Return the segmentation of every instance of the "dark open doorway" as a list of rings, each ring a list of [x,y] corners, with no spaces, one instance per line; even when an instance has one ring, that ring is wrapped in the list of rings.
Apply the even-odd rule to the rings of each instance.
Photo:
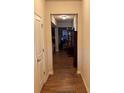
[[[53,61],[54,73],[57,67],[56,68],[56,64],[59,64],[58,66],[61,67],[59,66],[67,67],[66,65],[70,65],[77,71],[77,15],[51,15],[52,22],[51,20],[52,39],[53,55]],[[59,62],[57,63],[58,60],[62,60],[67,62],[63,62],[63,64],[60,63],[60,65]],[[68,60],[71,63],[69,64],[68,64]],[[67,20],[66,17],[66,16],[68,16]],[[65,58],[65,60],[62,59]],[[70,60],[71,58],[71,62]],[[62,16],[64,17],[61,17]],[[56,58],[57,57],[59,58]]]

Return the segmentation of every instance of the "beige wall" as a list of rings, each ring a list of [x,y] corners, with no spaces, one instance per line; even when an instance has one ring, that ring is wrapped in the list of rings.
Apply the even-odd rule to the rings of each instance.
[[[68,1],[64,0],[65,1],[59,0],[60,1],[54,0],[47,0],[46,3],[46,8],[45,6],[46,15],[45,13],[46,17],[45,21],[46,25],[45,23],[46,27],[45,30],[47,34],[47,42],[48,60],[49,64],[48,62],[48,68],[50,73],[53,73],[53,69],[52,62],[53,58],[52,57],[52,48],[51,44],[52,46],[51,35],[51,25],[50,18],[50,14],[78,14],[78,56],[79,54],[78,59],[78,68],[80,68],[80,67],[82,60],[82,55],[81,57],[82,51],[80,51],[82,48],[83,41],[82,39],[83,35],[82,30],[82,9],[81,4],[82,4],[80,0],[66,0]],[[81,69],[77,69],[80,70],[81,70]]]
[[[44,38],[46,40],[44,31],[45,31],[45,21],[44,21],[44,18],[45,18],[45,0],[34,0],[34,13],[37,15],[42,19],[42,22],[43,22],[43,34],[44,34]],[[35,59],[34,61],[36,62],[34,62],[34,93],[40,93],[40,90],[41,89],[39,85],[39,75],[38,75],[39,73],[38,73],[38,65],[37,65],[37,60],[36,60],[36,48],[35,48],[35,58],[34,59]],[[47,58],[45,58],[45,62],[47,61]],[[46,50],[46,44],[45,44],[45,50]],[[39,37],[35,37],[35,39]],[[36,43],[35,43],[36,44]],[[35,46],[36,47],[36,46]],[[39,46],[40,47],[40,46]],[[46,52],[46,51],[45,51]],[[47,65],[46,66],[47,66]]]
[[[34,12],[36,12],[39,16],[43,17],[44,15],[44,1],[46,0],[34,0]]]
[[[88,0],[82,0],[82,8],[83,22],[82,27],[83,25],[83,43],[82,52],[83,50],[82,55],[83,56],[82,59],[81,70],[81,74],[84,80],[88,93],[90,93],[90,1]]]
[[[35,12],[42,17],[43,17],[44,23],[43,21],[44,27],[45,45],[45,51],[46,59],[45,57],[46,67],[46,80],[48,76],[48,75],[53,73],[52,58],[52,49],[51,32],[51,24],[50,20],[51,20],[50,14],[78,14],[78,72],[81,73],[83,79],[87,88],[88,93],[89,93],[90,87],[90,71],[89,73],[90,65],[90,46],[89,41],[90,39],[89,35],[90,31],[89,20],[89,0],[81,0],[83,1],[77,0],[59,0],[46,0],[46,3],[45,0],[35,0]],[[35,90],[35,93],[39,93],[39,92]],[[37,84],[35,84],[37,88]]]
[[[37,60],[35,55],[34,60],[35,58],[34,63],[34,93],[39,93],[40,92],[39,81],[38,71],[37,66],[37,61],[36,63]],[[34,12],[38,14],[40,17],[41,15],[41,11],[40,13],[41,9],[41,4],[40,0],[34,0]],[[36,48],[35,49],[35,52],[34,52],[36,56]],[[34,46],[36,47],[36,45]],[[35,39],[36,39],[36,38],[35,37]],[[36,43],[35,42],[35,44],[36,44]]]

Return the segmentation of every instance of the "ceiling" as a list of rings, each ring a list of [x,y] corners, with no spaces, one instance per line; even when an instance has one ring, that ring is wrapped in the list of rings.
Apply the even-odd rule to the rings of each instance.
[[[69,20],[73,20],[75,15],[53,15],[57,22],[58,21],[62,21]],[[65,17],[65,19],[62,18]]]

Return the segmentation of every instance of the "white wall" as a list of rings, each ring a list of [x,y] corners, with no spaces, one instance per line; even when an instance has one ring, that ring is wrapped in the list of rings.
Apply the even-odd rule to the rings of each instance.
[[[82,19],[83,23],[82,25],[83,27],[83,43],[82,52],[83,50],[82,55],[82,59],[81,70],[81,74],[84,80],[85,85],[87,89],[88,93],[90,93],[90,1],[88,0],[82,0],[82,9],[83,21]]]
[[[53,73],[53,67],[52,60],[53,62],[52,53],[52,48],[51,33],[51,25],[50,18],[50,14],[78,14],[78,70],[81,70],[80,67],[82,60],[82,50],[81,52],[83,43],[82,36],[83,38],[82,27],[82,8],[81,4],[82,4],[80,0],[62,0],[64,1],[60,0],[59,1],[55,0],[47,0],[46,3],[45,12],[46,10],[46,17],[45,22],[46,20],[45,24],[46,22],[45,26],[46,25],[45,31],[47,34],[47,41],[48,61],[49,62],[48,65],[49,69],[48,67],[50,73]]]

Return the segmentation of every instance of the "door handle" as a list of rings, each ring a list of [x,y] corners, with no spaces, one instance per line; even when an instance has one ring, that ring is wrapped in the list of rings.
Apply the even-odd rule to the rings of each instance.
[[[37,57],[37,62],[41,62],[42,58],[42,55],[41,55]]]
[[[40,59],[37,59],[37,62],[40,62],[41,61],[41,57]]]
[[[44,52],[44,48],[41,53],[37,56],[37,62],[40,62],[45,51]]]

